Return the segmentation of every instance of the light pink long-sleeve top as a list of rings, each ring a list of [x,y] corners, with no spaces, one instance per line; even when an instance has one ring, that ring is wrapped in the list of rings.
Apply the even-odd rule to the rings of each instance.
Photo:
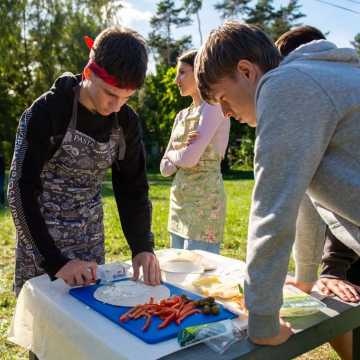
[[[221,156],[223,159],[228,144],[230,127],[230,120],[224,116],[219,105],[212,105],[205,103],[204,105],[194,108],[191,114],[189,114],[188,109],[184,109],[178,113],[175,119],[172,131],[172,134],[179,123],[184,120],[186,116],[195,115],[201,111],[199,125],[197,130],[198,136],[191,144],[180,149],[176,150],[172,143],[172,136],[171,136],[166,150],[160,164],[160,170],[162,175],[166,177],[173,175],[177,170],[177,168],[190,168],[196,166],[205,150],[211,141],[215,149]]]

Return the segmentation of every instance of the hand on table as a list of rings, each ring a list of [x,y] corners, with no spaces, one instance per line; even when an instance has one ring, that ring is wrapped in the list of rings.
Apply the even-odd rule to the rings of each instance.
[[[338,279],[332,278],[327,278],[323,277],[318,280],[316,284],[319,289],[323,294],[327,296],[334,295],[338,296],[342,300],[348,302],[360,302],[360,297],[359,295],[360,291],[360,286],[355,285],[345,280]]]
[[[285,284],[290,285],[292,285],[303,291],[307,293],[310,293],[315,283],[316,282],[310,282],[310,283],[297,280],[293,277],[288,275],[286,278]]]
[[[134,273],[133,278],[134,280],[138,280],[140,267],[142,267],[143,271],[144,283],[148,285],[160,285],[161,279],[161,275],[159,263],[156,257],[153,253],[149,252],[141,252],[134,257],[132,261],[133,269]]]
[[[67,262],[54,276],[58,278],[62,278],[69,286],[81,285],[85,286],[96,281],[96,272],[97,266],[96,262],[83,261],[78,259],[74,259]]]
[[[250,340],[254,343],[260,345],[265,345],[274,346],[279,345],[287,341],[293,333],[290,323],[283,321],[280,317],[280,330],[279,334],[273,337],[265,338],[258,338],[250,337]]]

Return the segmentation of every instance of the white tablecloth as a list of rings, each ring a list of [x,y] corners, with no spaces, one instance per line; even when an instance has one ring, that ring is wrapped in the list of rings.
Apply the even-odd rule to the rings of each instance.
[[[150,346],[68,294],[69,288],[62,280],[51,282],[46,274],[27,281],[18,297],[14,316],[8,336],[10,341],[32,351],[42,360],[93,360],[102,359],[106,360],[137,359],[143,359],[152,360],[180,350],[176,338]],[[214,261],[218,266],[218,271],[222,272],[234,268],[242,269],[245,265],[239,261],[201,251],[197,251],[201,254]]]

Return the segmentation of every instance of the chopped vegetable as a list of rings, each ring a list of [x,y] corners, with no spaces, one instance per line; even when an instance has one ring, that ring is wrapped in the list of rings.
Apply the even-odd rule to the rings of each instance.
[[[206,315],[210,314],[210,306],[209,305],[205,305],[202,310],[203,314],[207,314]]]
[[[157,316],[163,321],[158,325],[158,329],[166,328],[169,324],[173,322],[178,325],[189,316],[200,313],[218,315],[220,310],[219,306],[215,304],[214,298],[210,297],[194,301],[184,294],[180,296],[176,295],[169,298],[163,299],[158,303],[154,302],[154,298],[150,298],[149,303],[138,305],[121,315],[119,319],[122,323],[133,319],[135,320],[143,317],[147,318],[141,331],[147,331],[151,325],[152,321],[152,316]],[[196,308],[202,306],[202,310]]]
[[[220,311],[220,310],[219,306],[215,305],[213,305],[212,307],[211,305],[210,311],[212,315],[218,315]]]

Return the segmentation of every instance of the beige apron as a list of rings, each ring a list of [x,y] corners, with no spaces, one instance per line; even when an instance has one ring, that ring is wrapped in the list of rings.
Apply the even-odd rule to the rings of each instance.
[[[170,207],[168,223],[168,229],[169,231],[186,239],[202,241],[213,243],[220,243],[223,239],[225,218],[226,200],[223,181],[220,167],[221,161],[221,156],[216,150],[212,142],[210,142],[201,157],[197,165],[191,168],[179,168],[173,181],[170,194]],[[185,147],[189,132],[197,130],[204,102],[196,114],[190,114],[192,109],[190,106],[188,113],[176,126],[172,134],[172,141],[177,144],[178,148]]]

